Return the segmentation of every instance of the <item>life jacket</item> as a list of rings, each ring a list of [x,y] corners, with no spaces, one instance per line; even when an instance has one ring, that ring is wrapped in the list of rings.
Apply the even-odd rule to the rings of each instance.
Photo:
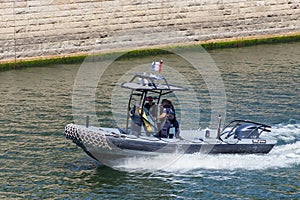
[[[164,106],[164,111],[166,114],[166,119],[170,120],[171,122],[175,117],[175,113],[174,108],[173,110],[170,106],[166,106],[165,108]]]

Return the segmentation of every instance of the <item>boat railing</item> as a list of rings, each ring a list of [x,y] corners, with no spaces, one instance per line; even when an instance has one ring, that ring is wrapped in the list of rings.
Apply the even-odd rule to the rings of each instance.
[[[272,132],[268,129],[272,127],[270,126],[262,123],[245,120],[233,120],[225,126],[221,132],[220,137],[226,134],[225,139],[227,139],[233,135],[234,135],[237,137],[239,137],[235,135],[237,134],[236,132],[238,128],[239,127],[243,127],[243,124],[249,124],[256,125],[251,127],[251,131],[247,132],[244,132],[248,135],[244,135],[243,138],[251,138],[255,137],[258,138],[262,133],[263,132]],[[228,129],[230,130],[227,130]]]

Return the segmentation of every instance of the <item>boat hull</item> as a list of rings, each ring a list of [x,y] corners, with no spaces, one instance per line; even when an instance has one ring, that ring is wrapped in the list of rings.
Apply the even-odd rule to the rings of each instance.
[[[192,154],[196,153],[205,154],[264,154],[269,153],[276,143],[277,141],[261,139],[244,139],[240,140],[238,139],[222,140],[210,138],[193,140],[179,139],[160,139],[153,137],[139,137],[123,134],[117,129],[103,129],[103,128],[79,126],[80,125],[68,124],[65,129],[65,137],[71,140],[84,150],[88,155],[94,159],[106,164],[128,157],[147,156],[156,156],[162,154]]]

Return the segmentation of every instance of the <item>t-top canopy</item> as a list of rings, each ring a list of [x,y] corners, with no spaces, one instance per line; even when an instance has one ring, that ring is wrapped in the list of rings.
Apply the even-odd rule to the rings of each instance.
[[[168,84],[168,83],[164,76],[159,75],[155,75],[151,74],[149,75],[145,73],[143,74],[138,74],[138,73],[134,75],[134,76],[129,82],[125,82],[121,84],[121,87],[124,88],[135,90],[161,90],[180,91],[185,91],[188,89],[186,88],[185,88]]]

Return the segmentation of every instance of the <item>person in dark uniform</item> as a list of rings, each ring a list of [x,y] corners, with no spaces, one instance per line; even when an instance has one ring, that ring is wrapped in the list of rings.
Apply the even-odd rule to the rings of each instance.
[[[156,106],[154,100],[152,96],[150,96],[145,99],[149,102],[146,102],[144,106],[148,111],[154,121],[156,121],[157,117],[157,104]]]
[[[171,139],[174,136],[170,134],[169,135],[170,128],[173,126],[175,129],[175,137],[179,137],[179,124],[176,118],[175,110],[173,105],[172,102],[166,99],[163,99],[161,105],[161,113],[158,117],[158,118],[161,122],[161,127],[158,136],[163,138],[167,138],[170,136]]]
[[[145,103],[144,107],[145,106],[146,107],[149,112],[150,112],[150,111],[153,105],[154,107],[155,103],[153,101],[153,97],[151,96],[150,96],[145,99],[149,102]]]

